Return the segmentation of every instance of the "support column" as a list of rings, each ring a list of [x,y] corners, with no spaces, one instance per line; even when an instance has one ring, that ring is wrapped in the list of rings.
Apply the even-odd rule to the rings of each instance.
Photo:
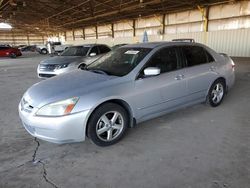
[[[75,33],[73,29],[72,32],[73,39],[75,42]]]
[[[133,31],[133,37],[137,36],[136,35],[136,32],[135,19],[133,19],[133,27],[132,25]]]
[[[66,32],[64,32],[65,40],[66,41],[67,41],[67,37]]]
[[[165,22],[166,14],[163,14],[162,21],[162,35],[165,35],[165,26],[166,26]]]
[[[30,45],[29,34],[30,33],[27,33],[27,37],[28,45]]]
[[[114,24],[112,22],[111,27],[111,35],[113,39],[114,37]]]
[[[95,29],[96,39],[98,39],[98,29],[96,24]]]
[[[208,31],[208,26],[209,18],[208,20],[209,12],[209,7],[204,7],[202,8],[198,5],[197,7],[201,14],[202,14],[203,22],[203,31],[206,32]]]
[[[85,28],[83,28],[82,30],[83,36],[84,41],[85,39]]]

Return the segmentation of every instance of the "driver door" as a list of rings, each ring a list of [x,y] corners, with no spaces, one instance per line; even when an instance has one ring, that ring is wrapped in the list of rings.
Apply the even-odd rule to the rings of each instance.
[[[136,99],[136,104],[138,115],[138,119],[145,120],[155,117],[181,104],[184,100],[187,91],[186,86],[186,82],[184,74],[184,70],[182,68],[182,62],[179,53],[178,49],[174,47],[168,47],[158,50],[152,57],[145,65],[141,71],[135,83],[135,89],[137,94]],[[144,70],[148,67],[156,67],[160,68],[161,72],[158,76],[152,76],[148,77],[144,75]]]

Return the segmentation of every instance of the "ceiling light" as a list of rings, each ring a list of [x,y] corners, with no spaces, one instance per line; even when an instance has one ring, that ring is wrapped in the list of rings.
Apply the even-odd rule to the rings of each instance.
[[[1,22],[0,25],[0,29],[12,29],[12,26],[10,24]]]

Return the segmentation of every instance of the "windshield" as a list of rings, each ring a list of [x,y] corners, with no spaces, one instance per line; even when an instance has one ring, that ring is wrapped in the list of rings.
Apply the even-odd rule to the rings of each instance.
[[[127,74],[133,70],[140,62],[151,50],[152,49],[147,48],[127,48],[123,47],[125,48],[119,48],[115,50],[108,53],[93,63],[89,65],[86,69],[89,70],[97,70],[102,71],[110,75],[121,76],[123,76]]]
[[[69,47],[62,52],[61,56],[86,56],[89,49],[89,47],[81,46],[72,46],[74,47]]]

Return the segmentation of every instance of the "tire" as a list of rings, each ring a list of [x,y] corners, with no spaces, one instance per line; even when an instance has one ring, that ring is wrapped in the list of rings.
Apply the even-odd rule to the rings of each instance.
[[[48,52],[48,50],[46,49],[42,49],[41,52],[41,54],[47,54]]]
[[[86,66],[86,64],[80,64],[78,67],[78,69],[84,70],[84,69]]]
[[[17,56],[15,53],[11,53],[10,56],[12,58],[16,58]]]
[[[129,123],[129,118],[127,113],[124,108],[117,104],[113,103],[105,103],[96,109],[91,116],[89,122],[88,121],[87,134],[89,138],[90,138],[92,142],[99,146],[105,147],[106,146],[112,145],[120,141],[125,134],[127,130]],[[114,118],[114,120],[111,119]]]
[[[222,102],[226,92],[226,85],[224,80],[222,79],[217,79],[212,85],[209,90],[207,98],[207,102],[210,106],[215,107],[219,106]]]

